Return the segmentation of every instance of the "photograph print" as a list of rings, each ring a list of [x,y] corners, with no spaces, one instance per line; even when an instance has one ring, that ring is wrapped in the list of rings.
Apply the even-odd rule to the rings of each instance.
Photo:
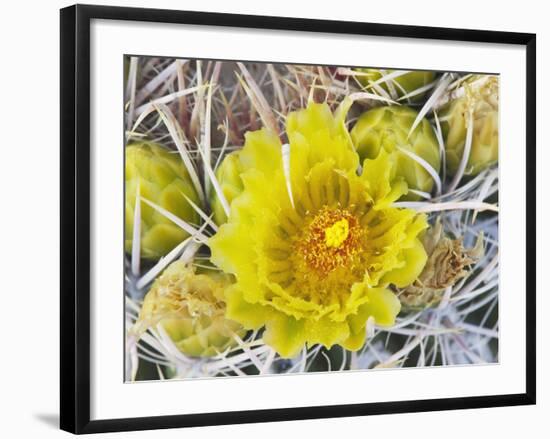
[[[299,65],[230,60],[172,58],[125,55],[122,76],[124,144],[116,146],[124,156],[125,209],[123,250],[124,268],[125,339],[125,382],[316,373],[343,373],[351,371],[479,365],[499,362],[499,218],[498,214],[499,76],[492,73],[408,70],[405,66],[369,66],[367,56],[355,66]]]

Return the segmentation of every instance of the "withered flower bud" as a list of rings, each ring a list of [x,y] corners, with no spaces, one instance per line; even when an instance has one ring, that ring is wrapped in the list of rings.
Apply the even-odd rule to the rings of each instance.
[[[444,235],[439,217],[436,224],[428,230],[422,239],[424,247],[428,255],[428,260],[422,272],[414,283],[405,289],[398,296],[404,308],[411,310],[417,310],[436,305],[440,302],[446,288],[454,285],[468,274],[468,268],[484,255],[483,234],[479,235],[473,248],[468,249],[464,248],[462,238],[452,239]]]

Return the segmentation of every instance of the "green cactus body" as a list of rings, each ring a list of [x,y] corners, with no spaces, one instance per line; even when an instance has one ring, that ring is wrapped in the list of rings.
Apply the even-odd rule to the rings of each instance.
[[[418,190],[424,192],[431,192],[433,185],[433,179],[429,172],[418,162],[403,152],[400,148],[415,154],[427,162],[438,173],[440,169],[440,155],[438,143],[430,123],[425,118],[420,122],[408,138],[408,133],[418,114],[415,110],[404,106],[386,106],[369,110],[361,115],[351,132],[352,141],[362,161],[366,159],[375,159],[382,149],[394,156],[397,162],[396,173],[405,179],[410,189]],[[419,199],[417,195],[410,193],[403,198],[409,200]]]
[[[211,270],[204,270],[204,273],[195,273],[194,268],[181,261],[177,261],[172,263],[154,283],[145,297],[138,321],[135,329],[140,333],[149,328],[160,324],[180,351],[186,355],[196,357],[211,357],[231,347],[236,345],[234,334],[244,337],[246,332],[240,324],[226,318],[224,296],[225,291],[231,284],[230,276]]]
[[[240,176],[242,169],[239,156],[239,152],[236,151],[226,155],[216,170],[216,176],[226,200],[230,206],[232,200],[242,192],[244,187]],[[213,218],[216,223],[220,225],[227,221],[227,216],[220,200],[213,188],[210,195],[211,209],[213,214]]]
[[[403,97],[416,90],[433,82],[435,78],[435,72],[429,71],[411,71],[387,81],[380,82],[378,85],[392,96],[392,87],[398,97]],[[361,68],[357,70],[367,75],[356,76],[362,85],[366,87],[371,83],[377,81],[383,77],[397,71],[395,70],[385,70]],[[410,97],[410,102],[418,102],[425,94],[424,92]]]
[[[472,111],[473,119],[473,129],[471,149],[464,173],[473,176],[490,166],[498,161],[498,138],[499,134],[498,121],[498,107],[499,95],[498,78],[494,76],[484,77],[474,76],[463,85],[464,93],[458,98],[451,101],[440,113],[441,125],[445,141],[447,167],[451,175],[455,174],[461,162],[466,142],[469,112]]]
[[[140,142],[126,146],[125,181],[125,250],[131,253],[134,221],[134,213],[137,189],[139,184],[140,196],[156,204],[189,223],[197,223],[199,219],[196,212],[186,199],[185,196],[198,205],[198,196],[187,171],[179,155],[171,152],[160,145],[148,142]],[[141,257],[149,259],[158,259],[165,255],[182,241],[189,236],[184,230],[144,201],[141,201]]]

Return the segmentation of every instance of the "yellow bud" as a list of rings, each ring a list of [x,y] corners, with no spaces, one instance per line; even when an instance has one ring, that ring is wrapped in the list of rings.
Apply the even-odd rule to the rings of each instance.
[[[126,146],[125,179],[125,250],[131,253],[132,247],[136,194],[159,206],[187,222],[196,224],[199,220],[198,215],[186,198],[190,199],[196,204],[200,203],[197,194],[179,154],[171,152],[160,145],[149,142],[140,142]],[[184,230],[151,206],[142,200],[141,205],[140,223],[141,227],[141,256],[150,259],[158,259],[166,254],[190,235]]]
[[[440,168],[440,157],[439,146],[433,130],[429,122],[424,117],[412,132],[409,132],[418,114],[415,110],[404,106],[384,106],[367,111],[361,115],[351,132],[353,143],[362,161],[366,159],[375,159],[383,149],[395,159],[396,167],[396,175],[404,178],[409,188],[425,192],[431,192],[434,183],[433,178],[423,166],[404,151],[414,154],[425,161],[438,173]],[[417,199],[418,197],[410,193],[403,199]]]
[[[216,170],[216,177],[221,188],[228,205],[230,205],[233,199],[239,195],[243,191],[243,186],[240,175],[242,170],[238,150],[226,155]],[[216,191],[212,188],[210,195],[210,199],[214,222],[220,225],[227,221],[227,216]]]
[[[498,139],[499,135],[498,118],[499,87],[497,76],[474,76],[463,84],[463,91],[460,96],[449,103],[440,114],[441,122],[445,143],[447,168],[451,174],[456,173],[464,153],[470,116],[473,124],[472,144],[465,170],[465,175],[476,175],[484,169],[498,161]]]
[[[396,76],[392,79],[380,82],[378,85],[392,96],[402,97],[416,90],[433,82],[435,78],[435,72],[429,71],[412,71]],[[362,68],[357,70],[367,75],[357,76],[362,85],[367,86],[371,83],[378,81],[383,77],[398,71],[396,70],[386,70],[384,71],[377,69]],[[424,97],[425,91],[410,97],[410,102],[416,102]]]

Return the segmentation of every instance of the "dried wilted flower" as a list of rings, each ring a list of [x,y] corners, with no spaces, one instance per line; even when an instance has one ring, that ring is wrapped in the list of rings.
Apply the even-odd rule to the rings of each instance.
[[[236,344],[233,334],[244,336],[246,332],[241,325],[225,317],[225,310],[224,293],[227,287],[231,285],[230,277],[221,273],[209,270],[204,274],[197,274],[192,267],[181,261],[176,261],[171,264],[155,282],[145,297],[139,318],[134,329],[139,334],[147,329],[160,324],[180,351],[189,356],[210,357]]]
[[[426,232],[422,239],[423,244],[428,256],[427,262],[422,272],[414,283],[405,289],[398,295],[403,306],[409,309],[422,309],[439,303],[446,288],[452,286],[459,280],[468,274],[467,268],[476,262],[484,254],[483,235],[479,235],[474,247],[470,249],[465,249],[461,238],[453,240],[444,235],[441,222],[439,217],[436,224]]]

